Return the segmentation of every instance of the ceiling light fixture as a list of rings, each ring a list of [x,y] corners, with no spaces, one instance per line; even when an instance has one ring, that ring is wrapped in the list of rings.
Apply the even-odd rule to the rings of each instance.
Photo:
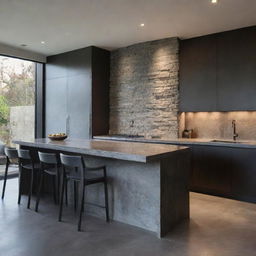
[[[41,44],[45,44],[45,41],[41,41]]]
[[[218,0],[211,0],[212,4],[217,4],[218,2]]]
[[[141,22],[140,27],[144,27],[145,25],[146,24],[142,23]]]

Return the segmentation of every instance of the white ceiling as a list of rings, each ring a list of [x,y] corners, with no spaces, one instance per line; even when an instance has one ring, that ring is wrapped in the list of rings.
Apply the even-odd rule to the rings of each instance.
[[[46,55],[50,55],[88,46],[93,45],[108,49],[113,49],[126,46],[140,42],[168,37],[174,37],[187,38],[254,25],[256,25],[256,0],[219,0],[219,4],[213,5],[210,0],[0,0],[0,42],[6,44],[13,46],[18,47],[22,44],[28,44],[25,49]],[[145,27],[140,27],[139,23],[145,23]],[[47,42],[43,45],[40,41]]]

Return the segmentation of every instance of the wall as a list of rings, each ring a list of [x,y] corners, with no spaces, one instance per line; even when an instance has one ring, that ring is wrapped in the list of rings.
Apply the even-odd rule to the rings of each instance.
[[[14,47],[4,44],[0,43],[0,55],[4,55],[14,57],[30,60],[37,62],[40,62],[45,63],[46,61],[46,56],[41,54],[29,51]]]
[[[91,131],[90,123],[91,115],[90,117],[91,107],[91,50],[89,47],[52,56],[47,58],[45,88],[45,130],[46,134],[63,132],[68,134],[71,138],[78,138],[89,139]]]
[[[109,91],[109,75],[110,55],[109,51],[92,46],[84,48],[48,57],[46,66],[45,93],[45,134],[61,132],[66,132],[70,138],[77,138],[88,139],[95,135],[104,135],[108,133],[109,128],[108,124],[109,116],[108,117],[109,109],[108,101]]]
[[[202,138],[209,138],[232,139],[233,130],[232,127],[232,120],[236,120],[237,132],[239,136],[237,139],[240,140],[256,140],[256,111],[235,111],[233,112],[189,112],[187,113],[183,112],[180,116],[180,136],[185,127],[188,129],[193,129],[195,137]]]
[[[178,80],[179,62],[178,58],[179,46],[179,42],[177,38],[170,38],[138,44],[116,50],[111,53],[110,88],[110,134],[122,134],[143,135],[148,138],[154,136],[158,136],[162,138],[177,138],[178,134]]]

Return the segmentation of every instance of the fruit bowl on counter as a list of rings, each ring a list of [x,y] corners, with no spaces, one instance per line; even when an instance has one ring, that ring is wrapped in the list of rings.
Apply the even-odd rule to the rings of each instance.
[[[48,137],[49,139],[54,140],[64,140],[68,137],[67,134],[63,133],[52,133],[54,134],[49,134]]]

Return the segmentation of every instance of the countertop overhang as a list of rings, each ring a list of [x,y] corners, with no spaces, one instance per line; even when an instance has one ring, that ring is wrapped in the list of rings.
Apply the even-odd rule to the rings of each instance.
[[[197,138],[189,139],[185,138],[171,139],[150,139],[142,138],[117,137],[110,135],[106,135],[104,136],[94,136],[94,139],[107,141],[115,141],[130,142],[149,143],[173,145],[186,146],[200,145],[205,146],[227,147],[242,148],[252,148],[256,149],[256,141],[252,140],[238,140],[235,142],[231,142],[231,140],[220,139],[220,141],[219,142],[213,141],[217,139],[201,139]]]
[[[54,150],[93,156],[111,158],[115,159],[132,161],[146,163],[153,160],[160,160],[169,156],[175,152],[183,150],[188,150],[188,147],[178,146],[173,145],[153,144],[137,142],[129,142],[106,140],[101,140],[93,139],[89,140],[83,139],[67,139],[63,141],[52,141],[46,138],[42,138],[29,141],[14,140],[13,143],[28,147]]]

